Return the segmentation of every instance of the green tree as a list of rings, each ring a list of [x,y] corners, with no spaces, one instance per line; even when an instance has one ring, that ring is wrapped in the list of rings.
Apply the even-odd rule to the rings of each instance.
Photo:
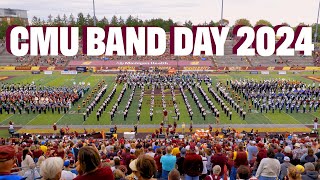
[[[78,27],[82,27],[82,26],[86,25],[86,19],[84,17],[83,13],[78,13],[77,21],[76,24]]]
[[[229,24],[229,20],[225,19],[222,19],[222,21],[220,20],[218,24],[219,25],[228,26]]]
[[[119,26],[118,19],[116,15],[114,15],[111,20],[110,25],[115,26]]]
[[[255,25],[255,26],[262,25],[266,26],[273,27],[271,23],[269,21],[261,19],[262,20],[257,21]]]
[[[94,20],[91,16],[90,14],[87,14],[85,21],[86,19],[86,25],[91,26],[95,25],[94,24]]]
[[[48,16],[47,23],[48,25],[52,25],[53,21],[52,18],[53,18],[51,14]]]
[[[280,24],[282,25],[291,27],[290,26],[288,23],[284,22],[282,23]]]
[[[56,26],[61,26],[63,24],[62,21],[62,20],[59,14],[58,14],[56,18],[54,20],[53,25]]]
[[[75,23],[75,19],[72,13],[71,13],[68,20],[68,25],[73,26],[75,26],[76,22]]]
[[[68,24],[68,19],[66,15],[67,14],[64,14],[62,20],[62,22],[63,26],[67,26]]]
[[[216,22],[216,23],[212,20],[211,20],[208,25],[211,26],[219,26],[220,25],[219,22]]]
[[[236,20],[235,25],[236,26],[240,25],[247,26],[253,27],[252,26],[249,20],[243,18],[241,19]]]
[[[186,22],[182,25],[189,28],[190,30],[192,28],[193,24],[190,20],[188,21],[184,21]]]
[[[1,22],[0,23],[0,39],[4,39],[4,38],[6,35],[6,31],[9,25],[7,21],[3,21]]]
[[[35,16],[33,16],[31,23],[33,26],[41,26],[41,22],[40,18],[38,18]]]
[[[120,15],[118,23],[120,27],[121,26],[124,26],[125,24],[124,20]]]

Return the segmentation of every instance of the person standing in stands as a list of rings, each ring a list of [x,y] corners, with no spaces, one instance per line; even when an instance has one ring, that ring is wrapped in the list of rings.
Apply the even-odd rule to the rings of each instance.
[[[190,145],[189,153],[187,153],[183,163],[183,168],[185,171],[185,180],[199,180],[199,176],[202,174],[203,168],[203,164],[202,159],[200,155],[196,154],[196,148],[194,144]]]
[[[176,156],[173,156],[172,153],[172,149],[169,145],[166,149],[166,155],[161,156],[160,163],[161,161],[162,167],[162,179],[167,180],[168,180],[168,175],[171,170],[174,169],[176,162]]]
[[[243,143],[239,143],[238,148],[238,150],[233,153],[232,156],[232,157],[234,161],[234,165],[231,169],[230,180],[235,180],[236,178],[237,172],[237,168],[242,165],[248,166],[248,153],[244,150],[244,146]]]
[[[281,165],[280,167],[280,162],[275,158],[275,154],[273,149],[271,147],[267,152],[267,158],[262,159],[260,163],[256,173],[256,177],[260,180],[273,179],[278,179],[278,177],[280,173]]]

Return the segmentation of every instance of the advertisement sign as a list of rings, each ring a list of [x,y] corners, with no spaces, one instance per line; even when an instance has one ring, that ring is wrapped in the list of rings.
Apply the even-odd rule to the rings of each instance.
[[[76,75],[77,73],[77,71],[61,71],[61,74],[64,75]]]
[[[52,75],[54,73],[51,71],[44,71],[44,74],[47,75]]]

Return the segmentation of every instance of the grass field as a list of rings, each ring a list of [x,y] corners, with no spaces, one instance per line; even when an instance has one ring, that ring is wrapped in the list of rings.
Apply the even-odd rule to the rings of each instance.
[[[132,104],[129,110],[128,118],[124,122],[122,113],[132,91],[128,88],[119,106],[118,111],[114,118],[113,122],[110,121],[110,115],[108,114],[116,100],[123,86],[118,84],[116,93],[99,122],[96,119],[95,113],[100,104],[95,108],[93,112],[87,120],[83,122],[82,114],[78,114],[77,109],[78,103],[66,114],[51,114],[51,112],[44,114],[4,114],[0,115],[0,125],[8,125],[9,121],[13,121],[16,125],[50,125],[54,123],[61,125],[95,125],[126,124],[137,124],[136,115],[138,107],[138,102],[141,91],[138,87],[135,93]],[[107,91],[103,99],[107,97],[113,87],[115,76],[109,75],[97,75],[88,73],[75,75],[62,75],[55,73],[52,75],[33,75],[29,72],[0,72],[0,77],[3,83],[31,83],[33,80],[37,85],[56,86],[70,86],[75,82],[77,83],[82,82],[91,83],[91,88],[89,92],[102,80],[105,80],[108,85]],[[231,121],[225,116],[220,107],[215,104],[218,108],[220,112],[220,124],[312,124],[314,117],[320,118],[319,111],[315,113],[292,113],[287,114],[284,112],[280,113],[277,111],[274,113],[259,113],[255,112],[247,114],[246,120],[242,120],[237,113],[233,111],[233,116]],[[249,72],[233,72],[228,74],[220,74],[210,76],[213,80],[214,84],[219,81],[225,83],[225,80],[245,78],[261,80],[263,79],[280,78],[302,81],[308,84],[314,81],[305,77],[309,76],[316,78],[320,78],[320,73],[316,72],[314,75],[310,72],[306,72],[298,74],[291,73],[286,75],[278,75],[276,71],[268,75],[250,75]],[[148,89],[146,88],[140,119],[140,124],[159,124],[162,120],[162,106],[154,106],[154,114],[153,121],[150,121],[149,113],[150,105],[150,95],[148,95]],[[193,124],[215,124],[215,119],[209,111],[205,122],[196,107],[196,105],[191,96],[190,92],[186,89],[185,92],[192,107],[194,113],[193,120]],[[178,107],[181,113],[179,123],[190,123],[190,119],[185,105],[178,89],[175,91]],[[169,120],[171,123],[175,120],[174,106],[167,107],[169,114]],[[165,89],[167,105],[173,99],[169,89]],[[159,92],[155,96],[155,101],[161,101],[161,96]],[[206,110],[209,109],[203,99],[199,98]],[[203,83],[203,89],[207,92],[207,86]],[[212,101],[216,103],[211,95],[207,93]],[[195,93],[200,97],[198,90],[194,89]]]

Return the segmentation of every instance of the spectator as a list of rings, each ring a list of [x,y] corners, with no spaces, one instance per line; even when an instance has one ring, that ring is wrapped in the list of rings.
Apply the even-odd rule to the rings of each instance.
[[[309,148],[308,147],[308,152],[301,157],[300,162],[303,163],[312,162],[316,162],[318,159],[316,155],[314,155],[314,153],[313,149]]]
[[[249,170],[248,166],[247,166],[242,165],[238,167],[237,172],[237,178],[241,180],[256,180],[256,178],[255,177],[251,177],[250,179],[250,168]]]
[[[279,179],[282,180],[287,176],[288,172],[288,168],[292,166],[293,166],[290,162],[290,158],[286,156],[284,157],[284,161],[281,165],[281,169],[280,172]]]
[[[250,141],[249,145],[247,146],[248,158],[249,163],[254,160],[255,160],[256,157],[258,152],[258,148],[255,146],[256,142],[254,141]]]
[[[169,145],[166,149],[166,153],[165,155],[161,157],[160,161],[162,165],[162,178],[166,180],[168,179],[168,175],[171,170],[175,167],[176,161],[176,156],[173,156],[172,153],[172,149]]]
[[[125,175],[121,170],[117,169],[113,172],[114,176],[114,179],[117,180],[125,180]]]
[[[146,154],[152,157],[153,159],[155,155],[155,153],[153,152],[153,148],[151,146],[148,148],[148,152]]]
[[[297,165],[300,164],[300,160],[301,158],[304,154],[302,149],[301,148],[300,143],[295,143],[293,151],[292,150],[293,155],[293,159],[292,163],[293,165]]]
[[[212,156],[212,152],[211,149],[207,148],[205,150],[205,154],[207,159],[207,163],[206,167],[207,169],[207,174],[210,175],[212,170],[212,166],[213,168],[211,161]]]
[[[232,157],[234,161],[234,165],[231,169],[230,178],[232,180],[236,179],[237,172],[237,168],[242,165],[248,165],[248,154],[245,150],[244,152],[244,147],[243,143],[239,143],[238,148],[238,150],[233,153],[232,156]]]
[[[97,149],[91,146],[85,146],[80,149],[78,154],[79,158],[77,169],[77,170],[79,174],[75,179],[76,180],[96,179],[110,179],[110,180],[114,179],[112,172],[110,167],[98,168],[101,164],[101,160]]]
[[[61,179],[68,180],[73,180],[76,176],[76,174],[72,173],[70,167],[70,161],[68,160],[67,159],[64,163],[64,168],[61,174]]]
[[[259,180],[272,179],[277,179],[280,173],[280,164],[278,160],[276,159],[275,158],[275,154],[272,148],[269,148],[267,152],[267,158],[262,159],[257,170],[256,175],[259,179]]]
[[[137,164],[137,159],[136,159],[132,161],[131,161],[129,165],[129,169],[130,168],[132,173],[127,176],[126,175],[126,180],[137,180],[138,178],[138,172],[136,164]]]
[[[0,179],[20,180],[22,179],[22,177],[18,175],[13,175],[9,173],[11,173],[11,169],[15,166],[15,151],[14,147],[7,145],[3,145],[1,146],[0,147]]]
[[[288,171],[287,175],[287,179],[290,180],[301,180],[301,174],[298,169],[294,166],[290,166],[287,171]]]
[[[264,147],[264,144],[262,143],[258,143],[257,148],[258,146],[258,152],[256,160],[254,164],[253,169],[254,173],[252,174],[255,174],[255,170],[256,172],[262,159],[267,157],[267,151]]]
[[[304,166],[300,165],[296,165],[297,170],[301,173],[300,174],[304,173],[305,169]]]
[[[168,176],[168,180],[180,180],[180,174],[178,170],[174,169],[171,171],[170,172]]]
[[[203,165],[203,169],[202,174],[200,178],[203,179],[206,177],[208,171],[207,170],[207,157],[206,159],[205,155],[203,151],[199,151],[199,155],[201,156]]]
[[[198,180],[200,175],[202,174],[203,169],[203,165],[201,156],[196,154],[196,148],[194,144],[193,143],[190,147],[189,151],[186,156],[183,165],[183,167],[185,171],[185,180]]]
[[[222,150],[222,149],[221,145],[217,144],[215,148],[216,153],[211,157],[211,160],[212,166],[218,165],[223,169],[225,165],[227,165],[228,160],[226,156],[226,155],[221,152]],[[223,173],[223,171],[220,171],[220,172],[219,176],[222,177]]]
[[[60,180],[61,176],[61,174],[63,166],[63,160],[59,157],[51,157],[47,159],[41,164],[40,169],[41,175],[43,180]]]
[[[156,178],[161,178],[162,170],[162,165],[160,161],[162,155],[162,151],[159,147],[158,149],[157,147],[156,152],[154,159],[156,162],[157,167],[157,171]]]
[[[204,180],[220,180],[221,176],[220,175],[221,171],[221,167],[219,165],[215,165],[212,170],[212,174],[211,174],[207,176],[206,176]]]
[[[302,180],[315,180],[319,179],[319,173],[315,171],[315,167],[314,164],[313,164],[309,162],[304,165],[305,169],[305,174],[302,175]]]
[[[40,167],[42,163],[45,159],[45,157],[44,156],[40,156],[38,160],[37,165],[38,166]]]
[[[183,147],[180,151],[180,156],[177,160],[177,162],[178,170],[181,176],[184,176],[185,173],[183,172],[185,172],[183,168],[183,165],[186,154],[186,149],[184,148]]]
[[[136,163],[136,166],[138,171],[137,175],[139,180],[155,180],[157,179],[153,178],[155,176],[156,172],[157,171],[155,162],[153,158],[147,155],[140,155]]]
[[[279,160],[279,161],[281,165],[284,161],[284,159],[285,155],[281,152],[283,150],[279,147],[277,150],[277,153],[275,154],[275,158]],[[286,157],[288,157],[290,159],[287,155]]]
[[[23,150],[23,154],[22,159],[21,166],[24,172],[25,171],[29,171],[27,170],[31,169],[35,167],[35,164],[33,158],[27,153],[31,153],[29,149],[30,148],[27,148]]]

